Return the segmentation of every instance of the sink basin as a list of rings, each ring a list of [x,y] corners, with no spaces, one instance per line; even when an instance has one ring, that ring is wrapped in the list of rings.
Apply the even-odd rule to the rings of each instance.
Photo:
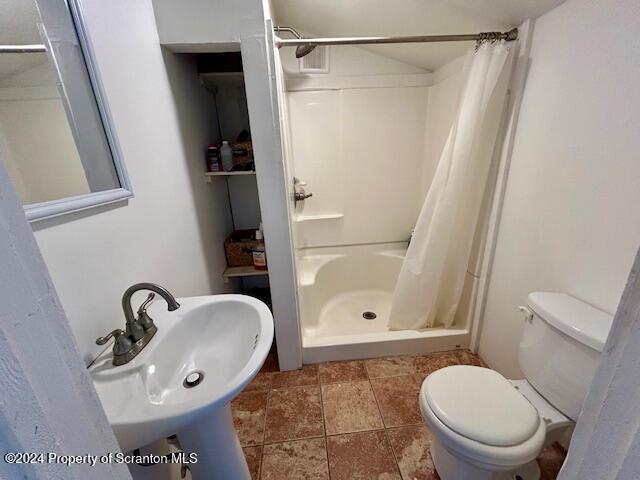
[[[251,297],[240,295],[214,295],[178,299],[181,308],[169,313],[163,300],[155,301],[147,311],[158,327],[158,332],[143,351],[128,364],[116,367],[112,365],[112,355],[110,349],[99,356],[89,370],[108,418],[123,451],[130,451],[176,433],[185,450],[202,450],[197,446],[187,449],[195,430],[202,429],[201,423],[208,423],[207,429],[194,434],[212,446],[218,440],[224,443],[237,442],[231,419],[229,403],[256,375],[268,354],[273,338],[273,318],[265,304]],[[209,478],[216,478],[210,472],[206,472]]]

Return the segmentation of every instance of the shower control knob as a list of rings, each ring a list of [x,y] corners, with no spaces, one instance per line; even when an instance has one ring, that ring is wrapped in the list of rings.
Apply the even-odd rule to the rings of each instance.
[[[295,192],[295,200],[298,201],[302,201],[312,196],[312,193],[307,193],[303,190],[302,190],[298,192]]]
[[[307,193],[303,187],[306,186],[306,182],[300,180],[294,176],[294,195],[293,193],[294,206],[297,206],[297,203],[306,199],[312,196],[312,193]]]

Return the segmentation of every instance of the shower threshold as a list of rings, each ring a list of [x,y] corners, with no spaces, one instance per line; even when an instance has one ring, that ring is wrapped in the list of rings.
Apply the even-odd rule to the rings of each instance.
[[[330,336],[315,335],[314,331],[305,331],[303,335],[303,364],[316,363],[329,361],[350,360],[399,355],[414,355],[469,347],[470,339],[470,331],[465,328],[430,328],[432,329],[373,332]]]

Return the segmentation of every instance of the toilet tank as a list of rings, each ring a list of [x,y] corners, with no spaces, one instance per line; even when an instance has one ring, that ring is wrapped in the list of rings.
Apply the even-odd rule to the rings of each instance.
[[[613,320],[613,316],[566,294],[549,292],[535,292],[528,295],[528,307],[531,312],[525,321],[525,326],[519,347],[519,366],[529,383],[551,404],[568,417],[576,421],[596,370],[600,355]]]

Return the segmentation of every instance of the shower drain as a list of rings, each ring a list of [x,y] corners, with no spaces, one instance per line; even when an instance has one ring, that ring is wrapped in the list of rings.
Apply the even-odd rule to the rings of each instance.
[[[377,314],[371,311],[365,311],[362,315],[363,318],[367,320],[373,320],[377,318]]]

